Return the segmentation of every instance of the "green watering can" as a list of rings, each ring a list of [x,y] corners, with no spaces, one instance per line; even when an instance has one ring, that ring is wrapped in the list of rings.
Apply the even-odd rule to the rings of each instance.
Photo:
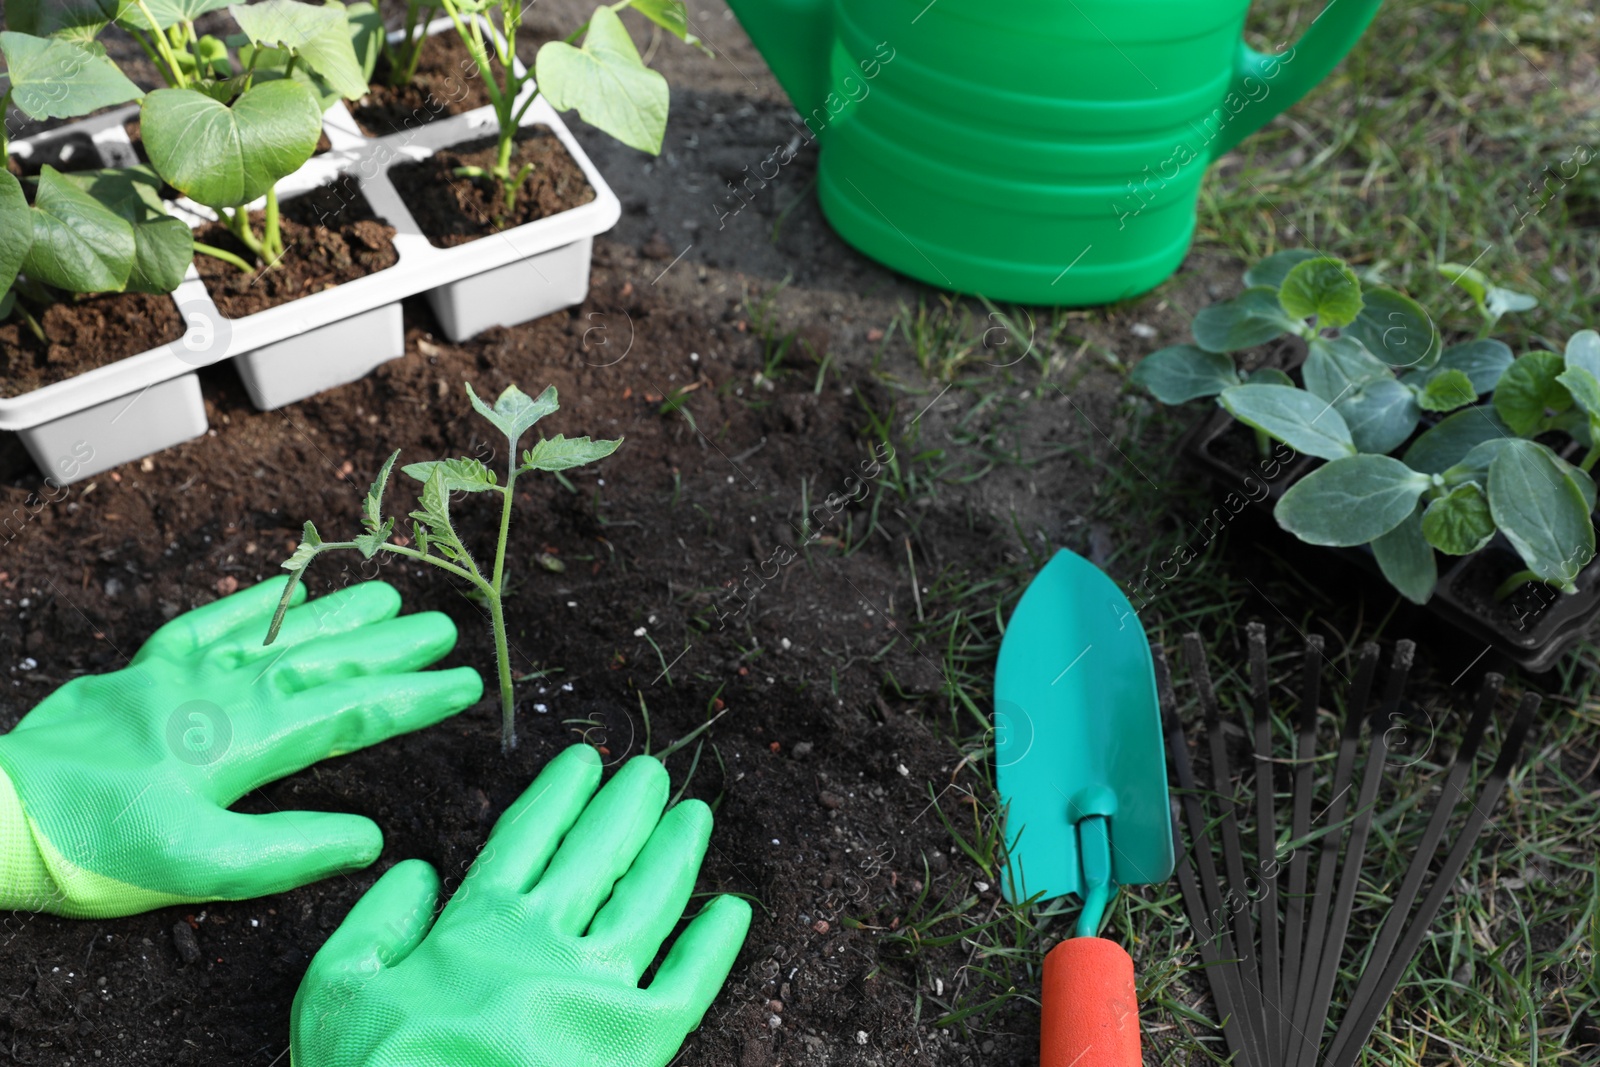
[[[820,142],[819,199],[834,230],[862,252],[925,283],[1000,300],[1053,305],[1101,304],[1137,295],[1158,285],[1179,266],[1190,244],[1201,177],[1208,163],[1307,93],[1341,60],[1369,24],[1381,0],[1332,0],[1293,46],[1272,56],[1256,52],[1241,41],[1248,0],[730,0],[730,5],[800,112],[804,137]]]

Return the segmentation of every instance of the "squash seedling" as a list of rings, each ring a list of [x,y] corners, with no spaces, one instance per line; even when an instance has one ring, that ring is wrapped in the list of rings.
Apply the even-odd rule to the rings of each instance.
[[[693,46],[700,42],[688,29],[687,14],[683,0],[625,0],[596,8],[588,21],[563,41],[550,41],[540,47],[533,69],[518,75],[514,68],[516,37],[527,6],[520,0],[439,0],[473,58],[497,118],[497,156],[492,167],[457,167],[456,176],[500,181],[506,212],[511,211],[533,165],[525,164],[514,173],[511,168],[514,140],[525,114],[541,93],[556,110],[575,109],[586,122],[631,147],[656,155],[661,148],[669,106],[669,91],[664,77],[644,64],[617,12],[632,7],[652,22]]]
[[[382,497],[400,450],[390,454],[365,498],[361,523],[366,532],[346,542],[324,542],[311,521],[305,523],[301,543],[281,566],[291,574],[264,643],[273,643],[295,588],[316,556],[332,550],[353,549],[369,560],[382,551],[429,564],[472,584],[491,614],[502,701],[502,750],[508,754],[516,745],[515,705],[503,607],[506,553],[517,477],[535,471],[560,472],[595,462],[615,452],[622,440],[568,439],[558,434],[517,455],[519,439],[538,421],[559,409],[556,388],[550,387],[533,399],[514,385],[507,387],[490,407],[467,384],[466,388],[473,408],[506,436],[509,446],[506,482],[500,486],[496,474],[477,459],[467,457],[409,464],[401,470],[421,484],[420,509],[412,512],[414,545],[398,545],[391,540],[396,520],[383,516]],[[474,559],[453,527],[449,509],[452,493],[501,493],[501,515],[493,565],[488,575]]]
[[[1369,545],[1387,580],[1409,600],[1426,602],[1438,581],[1435,551],[1470,556],[1502,533],[1526,566],[1499,586],[1500,599],[1532,580],[1573,593],[1578,572],[1595,556],[1596,485],[1589,472],[1600,459],[1600,334],[1588,329],[1572,336],[1562,354],[1535,350],[1516,358],[1504,342],[1480,336],[1445,348],[1431,317],[1415,301],[1391,289],[1364,286],[1341,260],[1298,249],[1270,257],[1246,273],[1243,295],[1199,311],[1191,327],[1196,343],[1164,348],[1145,357],[1130,378],[1165,404],[1211,397],[1262,441],[1277,440],[1326,462],[1285,491],[1273,511],[1280,526],[1309,544],[1349,547]],[[1287,336],[1300,336],[1308,347],[1298,386],[1282,370],[1268,369],[1241,376],[1230,353]],[[1439,270],[1469,292],[1490,326],[1505,312],[1534,307],[1533,298],[1495,286],[1481,273],[1447,265]],[[1569,463],[1538,436],[1563,433],[1587,449],[1579,464]]]

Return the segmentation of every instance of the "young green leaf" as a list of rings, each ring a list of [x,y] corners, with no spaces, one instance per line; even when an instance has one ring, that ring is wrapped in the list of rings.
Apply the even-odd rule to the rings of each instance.
[[[678,37],[688,45],[702,47],[700,39],[689,31],[687,9],[683,0],[632,0],[632,8],[637,10],[652,22]]]
[[[1487,484],[1489,504],[1494,521],[1536,576],[1571,591],[1578,572],[1594,557],[1596,535],[1584,494],[1547,446],[1520,439],[1503,447],[1490,465]]]
[[[1288,373],[1276,367],[1259,367],[1246,374],[1245,382],[1249,384],[1269,384],[1295,388],[1295,383]]]
[[[1291,487],[1277,503],[1274,513],[1279,525],[1307,543],[1322,545],[1351,547],[1372,541],[1395,528],[1412,513],[1422,492],[1432,483],[1428,476],[1413,471],[1391,456],[1361,455],[1337,459],[1315,470]]]
[[[1227,389],[1220,396],[1220,404],[1234,417],[1303,453],[1331,460],[1353,455],[1356,451],[1349,429],[1341,415],[1327,402],[1305,391],[1277,385],[1245,384]]]
[[[13,282],[31,246],[33,238],[33,223],[30,209],[20,183],[8,170],[0,167],[0,293],[8,293]]]
[[[124,289],[135,262],[136,244],[132,226],[127,221],[67,181],[64,176],[46,164],[39,175],[32,213],[33,237],[21,270],[30,279],[75,293],[114,292]]]
[[[428,485],[437,475],[445,492],[463,491],[472,493],[486,491],[496,487],[497,477],[479,460],[466,457],[414,463],[404,467],[403,472],[418,481]]]
[[[394,518],[386,519],[379,525],[362,534],[356,535],[351,541],[361,553],[365,559],[371,559],[388,541],[394,529]]]
[[[1490,438],[1471,448],[1458,462],[1441,472],[1447,484],[1454,485],[1469,481],[1486,484],[1490,466],[1503,449],[1521,439],[1510,436]]]
[[[1467,555],[1482,549],[1494,536],[1496,528],[1486,494],[1477,482],[1468,482],[1455,487],[1450,493],[1431,502],[1422,517],[1421,529],[1429,544],[1450,555]]]
[[[1418,604],[1427,603],[1437,583],[1437,562],[1433,551],[1423,534],[1420,509],[1415,508],[1400,524],[1371,542],[1373,552],[1383,574],[1393,587],[1409,600]]]
[[[3,5],[8,30],[39,37],[54,37],[80,44],[91,44],[106,25],[122,14],[131,5],[131,0],[11,0]]]
[[[1300,319],[1315,318],[1317,328],[1338,328],[1350,324],[1361,312],[1363,300],[1360,282],[1344,261],[1331,257],[1318,257],[1300,262],[1288,272],[1279,290],[1279,304],[1289,316]]]
[[[345,15],[352,46],[365,81],[370,82],[383,51],[386,31],[382,16],[375,5],[367,0],[356,0],[345,5]]]
[[[1319,253],[1310,249],[1290,249],[1279,252],[1267,257],[1248,270],[1243,277],[1246,287],[1266,287],[1275,291],[1279,290],[1290,271],[1299,264],[1308,260],[1319,258]]]
[[[279,566],[291,573],[285,586],[279,603],[269,626],[263,645],[271,645],[277,636],[296,589],[304,573],[321,549],[323,542],[310,520],[304,523],[302,540],[290,557]]]
[[[1345,329],[1345,334],[1358,340],[1375,356],[1390,366],[1399,369],[1427,369],[1436,363],[1440,354],[1441,337],[1427,313],[1419,304],[1402,294],[1386,288],[1375,288],[1364,291],[1362,312]]]
[[[1350,337],[1327,338],[1316,337],[1309,342],[1307,359],[1300,369],[1307,391],[1329,402],[1336,402],[1371,382],[1393,380],[1393,373],[1387,364],[1373,356],[1360,342]]]
[[[523,433],[543,418],[557,410],[559,406],[557,392],[554,386],[547,387],[537,399],[531,398],[514,385],[510,385],[500,394],[492,408],[479,398],[470,384],[466,383],[467,392],[475,410],[504,433],[512,443],[513,449]]]
[[[1490,317],[1496,320],[1508,312],[1517,312],[1530,310],[1538,306],[1538,300],[1534,296],[1499,286],[1492,286],[1485,301],[1485,310]]]
[[[36,120],[79,117],[99,109],[138,99],[145,94],[123,74],[99,45],[87,46],[56,38],[44,39],[8,31],[0,33],[0,52],[5,55],[12,102],[23,112]]]
[[[2,295],[0,295],[0,322],[2,322],[10,316],[15,309],[16,305],[16,295],[15,291],[7,291]]]
[[[1600,379],[1582,366],[1570,366],[1555,379],[1567,389],[1574,402],[1589,418],[1591,425],[1600,418]]]
[[[435,542],[443,548],[452,536],[449,514],[449,490],[445,487],[445,472],[437,466],[432,468],[420,494],[420,510],[410,513],[410,517],[427,525],[433,532]]]
[[[1486,274],[1472,267],[1454,263],[1444,263],[1437,266],[1438,273],[1453,284],[1467,292],[1472,299],[1481,309],[1484,305],[1491,286]]]
[[[167,214],[160,197],[161,179],[147,165],[62,174],[62,178],[84,192],[122,218],[132,227],[135,245],[134,262],[125,286],[126,291],[157,294],[170,293],[181,283],[193,259],[193,233],[186,223]]]
[[[1430,377],[1425,386],[1416,393],[1417,404],[1424,410],[1435,412],[1449,412],[1474,402],[1478,395],[1471,380],[1465,372],[1452,368],[1439,371]]]
[[[384,462],[363,501],[362,525],[369,531],[377,530],[383,521],[382,510],[382,501],[393,467],[401,453],[401,449],[396,449]]]
[[[1390,376],[1369,382],[1351,392],[1333,406],[1344,419],[1356,450],[1363,453],[1386,454],[1404,443],[1415,429],[1420,417],[1420,411],[1415,393]]]
[[[1183,344],[1160,349],[1143,358],[1129,376],[1130,382],[1146,390],[1164,404],[1175,405],[1197,398],[1215,396],[1225,389],[1241,383],[1232,359],[1225,354],[1208,352],[1194,345]]]
[[[228,7],[230,0],[146,0],[145,6],[154,17],[159,28],[164,30],[181,23],[192,22],[202,14]],[[116,21],[123,29],[149,33],[151,28],[142,11],[131,3],[124,3],[122,12]]]
[[[1233,352],[1266,343],[1290,332],[1299,332],[1301,324],[1284,313],[1275,290],[1264,287],[1249,288],[1232,300],[1208,306],[1197,313],[1190,327],[1198,347],[1210,352]]]
[[[1534,351],[1516,359],[1500,378],[1493,395],[1493,405],[1504,422],[1519,436],[1529,436],[1538,431],[1549,416],[1571,409],[1573,401],[1570,392],[1557,379],[1565,367],[1562,358],[1549,351]]]
[[[258,0],[247,5],[233,4],[228,10],[246,36],[258,46],[280,48],[290,51],[320,76],[338,93],[348,99],[359,99],[367,93],[368,84],[354,46],[343,5],[318,6],[296,0]]]
[[[1570,338],[1565,348],[1564,362],[1567,367],[1581,367],[1600,380],[1600,333],[1590,329],[1577,332]]]
[[[1481,405],[1453,413],[1419,436],[1404,453],[1403,460],[1411,468],[1425,474],[1441,473],[1461,462],[1477,446],[1487,441],[1512,438],[1513,434],[1490,405]],[[1487,470],[1487,459],[1483,469]]]
[[[536,81],[545,98],[558,110],[577,109],[582,119],[630,147],[658,155],[664,135],[669,104],[668,84],[661,74],[645,66],[619,16],[603,4],[595,9],[581,50],[561,41],[550,41],[541,46],[536,58]]]
[[[322,131],[322,109],[316,92],[302,82],[288,79],[257,84],[237,97],[231,107],[191,89],[164,89],[149,93],[144,102],[141,123],[143,140],[153,166],[169,183],[198,202],[214,208],[243,206],[264,194],[280,179],[294,172],[312,156]]]
[[[588,464],[611,455],[622,443],[622,439],[593,441],[587,436],[571,439],[558,434],[553,438],[540,440],[531,450],[526,450],[523,455],[523,464],[518,473],[535,470],[546,471],[561,471]]]

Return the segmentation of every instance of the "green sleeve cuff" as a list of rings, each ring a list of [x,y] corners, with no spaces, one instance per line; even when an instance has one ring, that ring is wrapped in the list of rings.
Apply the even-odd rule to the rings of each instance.
[[[47,911],[60,902],[61,893],[53,879],[38,847],[16,791],[4,770],[0,766],[0,910]]]

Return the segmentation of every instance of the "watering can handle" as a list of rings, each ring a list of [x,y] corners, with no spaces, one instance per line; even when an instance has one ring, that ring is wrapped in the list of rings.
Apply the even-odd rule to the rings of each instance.
[[[1297,42],[1285,52],[1270,54],[1258,52],[1240,40],[1229,94],[1246,102],[1221,129],[1211,147],[1211,159],[1217,158],[1282,111],[1298,101],[1327,76],[1356,43],[1373,18],[1382,0],[1331,0]]]
[[[1073,937],[1056,945],[1045,957],[1042,982],[1041,1067],[1141,1067],[1139,1015],[1131,956],[1117,943],[1096,936]]]

